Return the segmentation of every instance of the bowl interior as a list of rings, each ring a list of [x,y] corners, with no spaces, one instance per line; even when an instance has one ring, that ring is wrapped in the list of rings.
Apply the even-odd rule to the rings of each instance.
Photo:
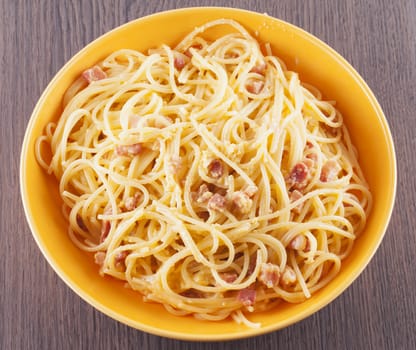
[[[224,8],[191,8],[155,14],[129,23],[110,32],[96,40],[71,59],[52,80],[36,106],[28,126],[23,145],[21,161],[21,191],[27,217],[35,239],[46,258],[57,273],[75,292],[98,309],[110,316],[129,325],[148,332],[169,337],[197,340],[218,340],[245,337],[278,329],[304,318],[326,305],[348,287],[367,264],[377,248],[385,232],[394,202],[396,179],[395,156],[390,132],[382,110],[367,85],[346,61],[326,45],[303,30],[268,16],[247,11]],[[237,20],[262,42],[269,42],[275,54],[284,60],[289,69],[299,72],[301,80],[318,87],[327,99],[336,100],[359,154],[359,160],[374,197],[374,206],[365,230],[357,241],[351,254],[344,263],[340,273],[327,287],[315,294],[306,302],[294,305],[283,304],[279,309],[254,315],[251,319],[262,323],[262,329],[248,329],[229,320],[217,322],[198,321],[192,317],[177,317],[170,314],[160,305],[143,303],[140,295],[123,287],[123,283],[107,278],[100,277],[92,256],[75,247],[67,235],[67,224],[62,215],[56,180],[46,174],[37,163],[34,154],[34,142],[49,121],[59,117],[63,93],[81,72],[117,49],[126,48],[145,50],[163,43],[173,45],[197,26],[207,21],[225,17]],[[208,34],[214,36],[228,32],[230,28],[220,27]]]

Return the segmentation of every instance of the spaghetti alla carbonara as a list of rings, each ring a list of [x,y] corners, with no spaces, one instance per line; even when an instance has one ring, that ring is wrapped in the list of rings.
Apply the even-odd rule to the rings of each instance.
[[[144,53],[128,49],[117,51],[83,73],[64,95],[64,109],[57,123],[50,123],[35,145],[38,162],[58,179],[64,214],[68,219],[70,237],[79,248],[92,253],[102,275],[109,275],[126,282],[127,286],[141,293],[145,301],[161,303],[170,312],[213,321],[229,318],[252,327],[261,326],[249,320],[250,313],[272,308],[282,301],[293,303],[301,302],[329,283],[340,270],[341,262],[351,251],[354,241],[365,225],[371,205],[371,195],[357,161],[357,155],[339,113],[332,102],[324,101],[318,90],[301,82],[297,73],[288,70],[267,45],[260,45],[240,24],[223,18],[198,27],[173,48],[163,45]],[[232,32],[213,40],[204,39],[204,32],[210,27],[227,25],[233,28]]]

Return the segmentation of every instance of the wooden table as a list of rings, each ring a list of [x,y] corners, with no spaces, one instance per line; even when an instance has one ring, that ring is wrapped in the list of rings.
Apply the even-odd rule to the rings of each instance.
[[[416,158],[416,0],[410,0],[328,0],[186,1],[130,1],[126,0],[62,1],[47,0],[21,1],[1,0],[0,5],[0,94],[2,114],[0,121],[1,161],[0,312],[0,349],[207,349],[416,349],[416,188],[415,184]],[[268,14],[298,25],[322,39],[344,56],[361,74],[377,96],[387,117],[395,140],[399,176],[396,206],[384,241],[368,267],[345,293],[318,313],[286,329],[259,337],[239,341],[216,343],[194,343],[161,338],[132,329],[105,316],[84,302],[63,283],[48,265],[33,240],[25,218],[19,193],[19,156],[22,139],[33,107],[48,82],[66,61],[85,45],[107,31],[125,22],[155,12],[198,4],[240,7]]]

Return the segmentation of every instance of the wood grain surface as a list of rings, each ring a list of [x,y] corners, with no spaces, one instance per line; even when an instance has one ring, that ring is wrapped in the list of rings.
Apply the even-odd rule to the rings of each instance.
[[[259,349],[416,349],[416,203],[416,133],[416,0],[265,0],[249,1],[159,0],[149,1],[108,0],[74,1],[34,0],[0,0],[0,103],[1,107],[0,130],[1,181],[0,242],[0,349]],[[212,5],[244,8],[268,14],[295,24],[314,34],[341,53],[361,74],[373,90],[385,112],[395,140],[398,164],[398,187],[396,205],[385,239],[368,267],[347,291],[320,312],[284,330],[245,340],[215,343],[197,343],[166,339],[141,332],[119,323],[100,313],[83,301],[62,282],[49,266],[38,249],[27,225],[19,193],[19,156],[26,125],[36,102],[49,81],[68,59],[88,43],[107,31],[130,20],[158,11],[198,5]]]

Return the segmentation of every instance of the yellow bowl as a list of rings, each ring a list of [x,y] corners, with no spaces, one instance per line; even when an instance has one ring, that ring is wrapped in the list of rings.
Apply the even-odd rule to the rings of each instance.
[[[94,41],[73,57],[57,74],[43,93],[32,114],[24,139],[21,157],[20,172],[21,193],[27,218],[35,240],[49,263],[61,278],[81,297],[96,308],[112,318],[143,331],[167,337],[191,340],[221,340],[248,337],[280,329],[301,320],[322,308],[344,291],[364,269],[377,249],[386,230],[393,207],[396,187],[396,164],[393,142],[386,119],[375,97],[358,73],[335,51],[313,36],[294,26],[266,15],[230,8],[189,8],[159,13],[133,21],[113,30]],[[244,25],[252,34],[258,33],[258,41],[271,43],[274,54],[283,59],[289,68],[298,72],[302,80],[318,87],[326,97],[337,101],[337,106],[342,113],[360,157],[360,163],[374,197],[374,205],[365,230],[356,243],[350,256],[344,261],[341,271],[333,281],[306,301],[299,304],[284,304],[277,309],[253,315],[252,320],[263,324],[260,329],[249,329],[230,320],[215,322],[200,321],[190,317],[179,317],[169,314],[162,306],[142,302],[140,296],[113,279],[100,277],[90,255],[74,246],[67,234],[67,223],[62,215],[56,180],[45,174],[35,159],[34,148],[35,139],[42,133],[46,124],[60,115],[62,97],[70,84],[78,77],[81,72],[114,51],[123,48],[145,50],[163,43],[173,45],[197,26],[216,18],[232,18]]]

